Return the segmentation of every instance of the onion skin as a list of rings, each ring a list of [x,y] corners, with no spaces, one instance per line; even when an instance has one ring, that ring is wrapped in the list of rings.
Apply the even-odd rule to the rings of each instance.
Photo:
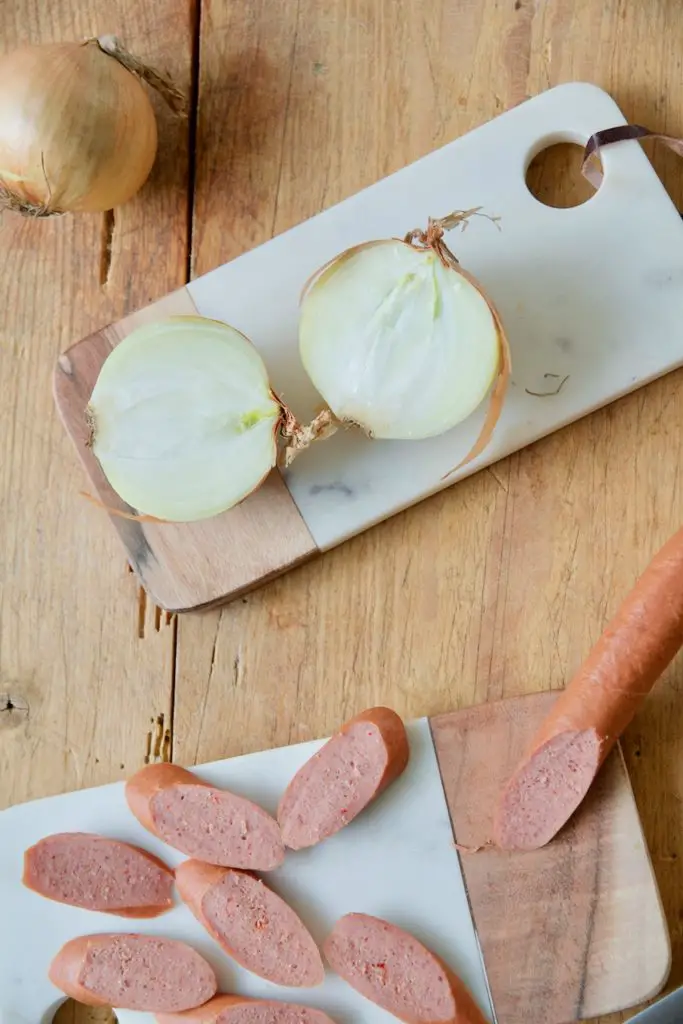
[[[457,465],[447,472],[442,479],[446,479],[478,457],[488,445],[501,414],[506,395],[509,387],[511,371],[511,354],[509,342],[497,307],[475,277],[459,266],[457,271],[477,288],[487,303],[493,317],[498,337],[500,354],[499,367],[490,397],[489,404],[484,421],[478,436],[470,449]]]
[[[151,172],[157,149],[157,125],[152,105],[143,83],[115,58],[106,54],[95,39],[82,43],[58,43],[20,48],[0,58],[0,203],[24,213],[44,216],[64,212],[103,212],[128,201],[141,187]]]
[[[499,313],[478,280],[464,269],[443,240],[445,231],[465,225],[471,216],[483,216],[497,224],[497,219],[474,209],[458,211],[438,220],[430,219],[426,230],[415,229],[402,238],[375,239],[351,247],[321,266],[304,284],[300,298],[299,351],[306,373],[340,423],[359,428],[371,439],[418,440],[443,434],[468,418],[489,395],[487,412],[479,435],[468,452],[444,479],[477,457],[487,447],[501,413],[509,383],[511,366],[510,348]],[[412,360],[412,352],[418,349],[423,320],[428,325],[439,322],[447,289],[434,278],[435,302],[433,311],[425,307],[424,287],[409,300],[406,296],[419,274],[425,282],[424,266],[408,262],[406,252],[424,255],[446,276],[456,275],[476,299],[473,306],[471,298],[450,314],[469,327],[465,337],[478,339],[478,349],[457,357],[468,372],[453,366],[453,348],[449,340],[438,349],[429,330],[423,332],[434,352],[428,350],[428,357],[444,368],[443,351],[450,358],[449,375],[425,375],[426,360]],[[332,279],[337,273],[346,274],[341,283]],[[488,310],[484,320],[472,310]],[[358,264],[371,249],[373,257]],[[432,401],[423,400],[430,388]],[[461,386],[467,380],[469,393]],[[385,255],[374,256],[384,247]],[[360,300],[354,312],[355,296]],[[327,299],[321,294],[328,287]]]

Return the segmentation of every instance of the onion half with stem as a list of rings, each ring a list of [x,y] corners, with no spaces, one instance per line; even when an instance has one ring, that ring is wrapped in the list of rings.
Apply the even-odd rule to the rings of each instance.
[[[323,412],[309,426],[302,426],[271,388],[265,363],[246,336],[225,323],[197,316],[178,315],[138,327],[114,348],[103,364],[86,410],[90,431],[90,446],[114,492],[144,517],[151,516],[168,521],[190,522],[212,517],[236,505],[257,489],[280,459],[288,463],[313,440],[334,430],[328,411]]]
[[[350,249],[319,270],[303,291],[300,325],[300,351],[305,370],[329,405],[308,425],[301,425],[271,387],[265,364],[249,339],[228,324],[199,316],[173,316],[137,328],[113,350],[103,364],[87,408],[91,448],[113,490],[143,518],[188,522],[212,517],[236,505],[254,491],[278,463],[286,465],[314,440],[328,436],[342,423],[359,425],[371,438],[420,439],[442,434],[471,415],[490,394],[488,412],[476,443],[455,469],[474,459],[487,445],[499,417],[510,376],[510,352],[499,316],[477,281],[463,269],[443,241],[444,231],[466,222],[478,209],[430,221],[427,231],[413,231],[403,239],[376,240]]]
[[[380,439],[422,439],[442,434],[469,417],[491,393],[490,408],[478,440],[459,466],[474,458],[486,446],[499,417],[510,376],[510,351],[499,315],[479,283],[463,269],[444,241],[444,231],[467,223],[469,217],[479,213],[479,208],[458,212],[439,220],[430,220],[427,231],[415,230],[402,239],[375,240],[353,247],[323,266],[306,284],[301,299],[299,334],[300,355],[308,376],[339,421],[361,427],[369,437]]]

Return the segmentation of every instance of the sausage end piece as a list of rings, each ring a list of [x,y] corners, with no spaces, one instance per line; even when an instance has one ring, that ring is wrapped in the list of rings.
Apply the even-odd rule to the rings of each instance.
[[[617,610],[591,651],[541,724],[529,748],[502,795],[493,832],[502,847],[529,850],[540,848],[552,839],[577,809],[605,758],[643,704],[654,685],[683,644],[683,528],[659,550]]]

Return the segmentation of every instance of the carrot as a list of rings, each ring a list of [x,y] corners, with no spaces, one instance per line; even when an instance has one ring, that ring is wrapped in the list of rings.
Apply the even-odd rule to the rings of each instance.
[[[655,556],[608,625],[581,668],[556,701],[501,795],[494,826],[495,844],[506,849],[536,850],[548,843],[567,822],[584,799],[602,763],[642,705],[653,686],[683,644],[683,528],[674,535]]]

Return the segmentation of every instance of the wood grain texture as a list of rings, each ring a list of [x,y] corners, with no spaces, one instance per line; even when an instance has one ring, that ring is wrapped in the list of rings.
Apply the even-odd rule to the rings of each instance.
[[[651,555],[683,522],[683,373],[673,374],[433,498],[221,610],[181,619],[174,658],[173,631],[122,570],[120,546],[107,517],[78,496],[84,475],[51,407],[50,378],[55,359],[73,342],[184,283],[187,264],[198,275],[343,198],[551,85],[580,78],[607,88],[631,120],[683,135],[680,81],[680,9],[673,0],[628,5],[624,0],[317,0],[293,2],[201,0],[198,76],[198,119],[191,250],[188,245],[186,125],[164,124],[165,148],[149,187],[116,215],[108,272],[100,285],[102,224],[97,217],[28,223],[6,215],[0,220],[0,247],[12,260],[0,276],[0,513],[0,689],[17,699],[0,717],[0,802],[6,803],[118,778],[156,750],[188,763],[326,734],[360,708],[383,701],[414,717],[565,684]],[[674,951],[671,985],[683,983],[683,720],[680,713],[683,661],[676,659],[622,743],[671,929]],[[113,30],[188,87],[195,3],[85,0],[4,0],[0,7],[0,46]],[[660,146],[645,146],[678,208],[683,207],[683,163]],[[537,173],[547,195],[559,199],[575,187],[542,162]]]
[[[659,993],[671,968],[668,933],[622,752],[618,748],[609,758],[581,808],[552,844],[532,853],[512,853],[491,848],[459,855],[499,1024],[564,1024],[638,1003]],[[552,694],[531,694],[432,718],[431,726],[456,842],[473,850],[490,840],[495,809],[502,788],[556,697]]]
[[[0,387],[3,397],[0,413],[0,691],[10,697],[0,701],[0,806],[122,778],[150,757],[168,755],[176,627],[140,594],[107,516],[80,496],[84,476],[55,411],[51,396],[52,370],[57,358],[73,341],[184,283],[187,259],[187,124],[173,119],[157,101],[161,156],[140,195],[114,212],[113,224],[100,215],[28,221],[9,213],[0,214]],[[186,0],[160,0],[152,5],[132,0],[52,0],[4,0],[0,5],[0,48],[7,50],[26,42],[78,39],[102,32],[117,33],[130,49],[171,74],[186,93],[190,84],[190,21]],[[73,1015],[74,1024],[96,1020],[88,1010]]]
[[[123,544],[129,563],[152,601],[173,613],[221,602],[253,587],[256,581],[266,580],[317,553],[317,548],[277,469],[273,471],[261,487],[244,502],[218,517],[195,523],[170,523],[138,522],[112,514],[111,520]],[[53,389],[59,413],[100,500],[108,507],[128,513],[134,512],[111,488],[89,446],[85,409],[102,365],[114,346],[138,326],[171,315],[191,315],[197,312],[187,289],[183,287],[154,303],[89,336],[58,357]]]
[[[386,702],[408,716],[432,714],[497,698],[564,686],[650,557],[683,520],[680,474],[683,434],[683,373],[674,374],[430,499],[219,611],[180,620],[175,699],[175,757],[188,763],[327,734],[352,713],[374,702]],[[584,0],[434,0],[330,0],[276,5],[260,0],[245,6],[220,0],[202,4],[193,273],[202,274],[550,86],[580,78],[607,88],[630,119],[683,135],[676,3],[660,0],[642,6]],[[675,947],[670,985],[683,982],[683,896],[679,880],[683,853],[683,721],[679,713],[683,663],[679,657],[656,688],[623,743]],[[570,175],[576,164],[539,160],[534,183],[553,201],[580,191]],[[661,147],[645,145],[675,202],[683,208],[683,164]]]

